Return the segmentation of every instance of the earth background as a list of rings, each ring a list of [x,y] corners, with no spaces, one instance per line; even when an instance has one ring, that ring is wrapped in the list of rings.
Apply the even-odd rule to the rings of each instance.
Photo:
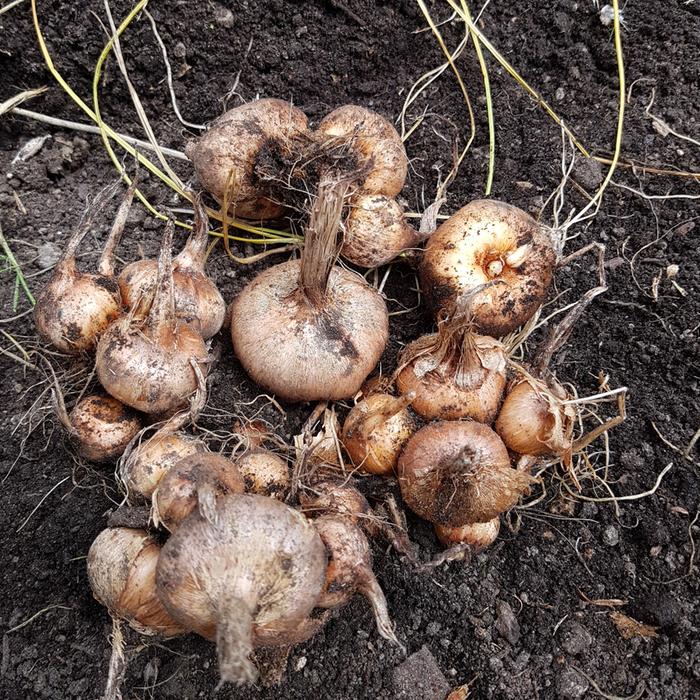
[[[395,669],[405,660],[400,651],[377,636],[369,606],[357,596],[315,639],[292,650],[285,684],[271,689],[222,688],[219,698],[439,698],[449,688],[471,682],[469,697],[514,699],[631,696],[670,700],[700,697],[700,614],[697,557],[698,449],[685,459],[663,442],[651,425],[683,451],[699,426],[698,212],[693,199],[645,199],[611,185],[596,219],[577,229],[568,251],[595,240],[607,245],[609,291],[589,309],[554,366],[560,380],[574,382],[582,396],[598,392],[598,372],[608,373],[611,386],[629,386],[628,419],[610,435],[612,486],[619,495],[650,491],[665,465],[674,464],[652,497],[621,502],[618,515],[610,503],[577,502],[570,517],[556,516],[556,487],[550,487],[548,500],[524,512],[518,533],[503,527],[497,545],[472,560],[417,573],[377,542],[374,568],[387,596],[398,635],[411,654],[423,648],[427,665],[412,682]],[[63,436],[48,423],[31,434],[17,460],[26,426],[17,424],[36,398],[38,375],[2,355],[1,473],[0,630],[6,633],[43,610],[33,621],[2,636],[0,694],[4,698],[98,698],[105,683],[109,654],[110,619],[88,590],[84,556],[117,499],[111,469],[76,467]],[[183,0],[148,5],[172,59],[179,110],[191,122],[206,123],[228,108],[261,95],[291,100],[315,122],[337,105],[359,103],[395,119],[414,80],[444,60],[437,44],[416,3],[354,0],[203,2]],[[589,149],[603,156],[611,152],[616,119],[617,75],[611,28],[603,25],[592,2],[492,0],[482,15],[482,28],[491,41],[550,102]],[[628,90],[623,156],[659,168],[698,171],[700,162],[700,7],[691,0],[634,0],[625,7],[623,36]],[[35,245],[64,242],[94,194],[117,177],[98,137],[52,127],[7,114],[0,119],[0,222],[35,294],[47,278]],[[493,195],[537,214],[561,177],[561,131],[492,59],[487,59],[492,76],[497,148]],[[125,698],[212,698],[218,681],[214,647],[192,636],[157,644],[129,633],[130,663],[123,690]],[[413,119],[426,108],[425,123],[406,141],[412,169],[402,197],[410,211],[422,211],[433,199],[438,173],[449,170],[452,138],[464,138],[468,122],[455,80],[447,70],[408,113]],[[49,50],[67,82],[89,103],[94,65],[105,42],[103,4],[39,0],[38,13]],[[0,16],[0,102],[23,90],[48,84],[50,90],[23,107],[62,118],[88,120],[51,78],[38,50],[28,1]],[[128,68],[161,144],[181,150],[193,134],[174,118],[160,50],[144,17],[132,23],[123,41]],[[288,405],[285,418],[262,400],[233,357],[227,335],[215,338],[221,358],[212,377],[211,406],[250,416],[259,410],[289,442],[313,407]],[[442,210],[447,214],[483,194],[488,151],[481,73],[470,49],[457,61],[477,114],[477,137]],[[104,118],[114,129],[143,136],[116,63],[110,58],[99,90]],[[156,251],[162,226],[136,204],[119,255],[124,261]],[[653,195],[698,195],[697,180],[619,169],[614,180]],[[238,267],[217,247],[208,267],[227,301],[265,264]],[[558,304],[571,302],[596,283],[594,260],[585,257],[557,274]],[[414,312],[392,317],[392,339],[382,363],[390,369],[402,344],[431,328],[430,318]],[[618,610],[658,629],[655,638],[622,638],[610,616],[611,608],[585,603],[585,598],[627,600]],[[392,312],[415,304],[411,269],[396,265],[386,290]],[[83,247],[81,265],[93,263],[116,206],[115,200]],[[409,515],[410,533],[426,559],[440,551],[430,528]],[[6,269],[0,277],[4,320],[27,309],[23,296],[13,310],[14,277]],[[572,179],[591,194],[602,178],[599,166],[579,159]],[[144,177],[143,188],[159,207],[179,206],[160,181]],[[32,343],[31,315],[0,326],[21,343]],[[17,150],[32,137],[51,136],[28,162],[12,162]],[[652,112],[696,143],[660,133],[645,110],[655,89]],[[440,27],[449,45],[457,46],[464,28],[457,22]],[[587,201],[575,187],[569,186],[564,214]],[[437,22],[451,15],[445,3],[427,3]],[[118,23],[132,5],[114,1],[112,10]],[[677,283],[686,296],[666,278],[667,265],[678,265]],[[192,177],[186,162],[174,163],[184,178]],[[210,427],[226,426],[211,410]],[[51,488],[55,487],[20,530],[22,523]],[[657,299],[651,285],[660,273]]]

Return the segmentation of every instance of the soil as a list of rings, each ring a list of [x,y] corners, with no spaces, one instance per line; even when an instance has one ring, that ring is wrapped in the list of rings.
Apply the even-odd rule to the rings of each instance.
[[[698,214],[693,199],[648,199],[611,185],[598,215],[575,229],[568,253],[593,240],[605,243],[609,291],[592,305],[555,363],[557,375],[584,395],[597,393],[599,371],[609,375],[610,387],[629,386],[628,420],[610,434],[610,487],[621,496],[651,491],[665,465],[673,464],[652,496],[612,504],[560,498],[560,482],[548,478],[546,498],[512,514],[496,545],[468,562],[451,562],[420,574],[377,541],[374,564],[400,639],[426,670],[412,673],[401,651],[377,636],[369,606],[358,597],[309,642],[293,649],[284,685],[270,689],[221,688],[217,698],[347,698],[444,697],[445,688],[470,683],[470,698],[593,698],[603,694],[673,700],[700,696],[700,614],[697,557],[698,447],[686,459],[668,444],[684,449],[699,426]],[[62,432],[48,419],[19,446],[28,429],[23,417],[42,389],[41,376],[3,355],[1,561],[2,567],[0,696],[7,698],[98,698],[105,684],[110,650],[108,613],[92,598],[86,578],[85,553],[119,499],[110,467],[77,465]],[[292,100],[315,121],[340,104],[359,103],[395,119],[414,80],[443,60],[415,2],[357,0],[236,2],[224,5],[183,0],[150,6],[171,58],[179,111],[194,123],[208,123],[225,109],[260,95]],[[490,2],[481,23],[494,45],[538,88],[590,150],[609,155],[614,137],[618,83],[611,29],[603,25],[592,2]],[[681,0],[649,0],[625,6],[623,31],[628,87],[623,156],[662,169],[700,170],[700,7]],[[98,136],[49,127],[17,115],[0,117],[0,222],[35,294],[48,278],[38,263],[49,264],[95,193],[117,177]],[[491,58],[497,149],[493,195],[537,214],[561,178],[561,131]],[[218,683],[214,645],[192,636],[160,643],[129,633],[124,698],[209,698]],[[437,177],[449,170],[453,137],[467,134],[468,117],[452,74],[447,70],[409,110],[410,123],[425,110],[425,121],[406,143],[412,167],[403,198],[409,209],[421,212],[434,196]],[[48,85],[49,92],[23,106],[45,114],[87,122],[87,118],[52,80],[37,47],[28,1],[0,15],[0,102],[25,89]],[[93,69],[104,43],[102,2],[38,1],[38,12],[48,48],[65,79],[89,103]],[[234,414],[266,416],[289,441],[313,406],[285,406],[284,416],[262,398],[234,360],[226,334],[221,334],[205,428],[228,429]],[[129,69],[160,143],[181,150],[195,132],[177,122],[170,102],[162,58],[145,17],[131,25],[123,41]],[[484,193],[488,146],[480,71],[469,49],[457,62],[475,106],[478,134],[443,207],[447,214]],[[117,64],[110,58],[99,86],[102,114],[112,127],[128,134],[141,133]],[[652,195],[697,195],[697,181],[620,168],[614,181]],[[156,250],[162,225],[135,205],[120,255],[125,261]],[[557,304],[570,303],[596,283],[595,261],[588,256],[559,271],[556,282]],[[227,301],[265,263],[238,267],[217,248],[209,266]],[[582,207],[602,177],[598,164],[579,158],[561,215]],[[392,339],[382,364],[390,369],[401,344],[430,328],[428,316],[413,312],[392,316]],[[412,270],[396,265],[385,288],[392,312],[415,305]],[[1,325],[3,348],[18,353],[4,332],[29,349],[35,342],[31,315]],[[614,609],[657,629],[654,637],[623,638],[610,616]],[[440,551],[431,529],[409,514],[409,532],[426,560]],[[22,293],[13,306],[14,277],[2,268],[3,320],[29,308]],[[81,264],[93,263],[117,202],[105,211],[81,255]],[[179,206],[169,189],[143,172],[143,188],[159,207]],[[12,160],[29,138],[46,135],[43,147],[24,163]],[[644,112],[655,90],[652,113],[695,143],[666,132]],[[440,27],[449,46],[456,46],[463,30],[455,22]],[[428,3],[437,22],[449,18],[447,3]],[[117,23],[130,9],[129,2],[112,3]],[[588,481],[584,494],[595,499],[608,494]],[[176,161],[183,178],[192,177],[186,162]],[[371,495],[378,487],[368,479],[361,486]],[[674,287],[667,266],[678,265]]]

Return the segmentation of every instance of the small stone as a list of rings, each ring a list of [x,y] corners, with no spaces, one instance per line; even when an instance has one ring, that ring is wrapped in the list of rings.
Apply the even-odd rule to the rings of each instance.
[[[558,675],[556,681],[556,687],[557,697],[563,700],[577,700],[585,695],[588,689],[589,685],[585,678],[571,668],[568,667],[563,669]]]
[[[510,604],[499,599],[496,603],[497,617],[495,622],[495,626],[498,634],[512,644],[516,644],[520,636],[520,626]]]
[[[397,699],[426,700],[443,700],[450,691],[451,687],[443,674],[429,649],[424,645],[419,651],[413,654],[393,670],[392,679],[395,693],[393,697]]]
[[[608,525],[604,530],[602,539],[604,543],[608,546],[616,546],[619,542],[619,531],[617,527],[613,525]]]
[[[177,42],[174,47],[173,53],[176,57],[180,59],[184,59],[187,54],[187,50],[186,45],[182,42]]]
[[[559,87],[555,92],[555,100],[558,101],[562,101],[565,97],[565,91],[563,87]]]
[[[588,631],[580,624],[575,621],[567,621],[560,628],[558,634],[562,648],[569,654],[575,656],[584,652],[592,644],[592,638]]]
[[[302,670],[306,666],[307,662],[307,657],[305,656],[301,656],[297,661],[294,668],[295,668],[296,673]]]
[[[577,159],[573,169],[573,176],[582,186],[588,190],[595,190],[601,183],[603,179],[602,167],[599,162],[589,158]]]
[[[61,255],[61,250],[55,243],[47,241],[40,245],[38,252],[38,257],[36,263],[39,268],[43,270],[49,269],[55,266]]]
[[[440,630],[440,624],[434,621],[429,623],[426,627],[426,633],[431,636],[435,636]]]
[[[229,9],[220,5],[215,5],[214,10],[214,20],[216,24],[222,27],[230,29],[234,27],[234,17],[233,12]]]

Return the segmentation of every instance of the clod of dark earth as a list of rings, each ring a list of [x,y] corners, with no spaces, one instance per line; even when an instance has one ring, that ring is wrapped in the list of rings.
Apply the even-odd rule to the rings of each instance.
[[[700,422],[700,323],[697,208],[691,199],[647,199],[611,184],[596,218],[577,228],[567,253],[594,240],[607,245],[609,291],[588,309],[554,368],[561,382],[573,382],[584,395],[597,393],[599,370],[629,389],[628,420],[610,435],[610,481],[620,495],[650,491],[664,466],[674,463],[652,496],[636,500],[576,503],[563,511],[554,483],[545,501],[522,511],[518,529],[502,528],[498,543],[486,552],[421,573],[375,545],[374,567],[408,658],[376,634],[370,608],[358,597],[315,637],[292,651],[284,684],[277,688],[222,688],[217,698],[444,698],[449,690],[469,683],[469,697],[502,699],[625,696],[675,700],[700,697],[700,590],[697,561],[700,456],[696,447],[686,458],[667,444],[684,451]],[[48,422],[19,447],[27,426],[21,419],[36,397],[36,374],[3,353],[1,554],[1,698],[97,698],[104,688],[110,652],[108,613],[91,597],[84,561],[90,544],[120,501],[111,469],[75,464],[64,436]],[[174,88],[181,113],[194,122],[208,123],[228,108],[261,95],[291,100],[315,122],[336,106],[354,102],[396,119],[412,83],[445,60],[430,32],[416,2],[360,0],[265,3],[153,3],[150,8],[173,64]],[[617,75],[610,27],[603,26],[594,3],[490,2],[479,23],[488,38],[551,103],[589,149],[608,157],[613,144],[617,100]],[[0,224],[33,290],[37,292],[89,199],[117,176],[99,138],[5,114],[0,117]],[[697,170],[700,85],[697,48],[700,31],[700,8],[696,2],[650,0],[625,7],[624,45],[628,88],[623,157],[664,169]],[[536,215],[561,178],[561,131],[492,60],[487,58],[493,85],[497,151],[493,195]],[[124,698],[212,698],[218,681],[214,646],[192,635],[157,644],[129,632]],[[412,165],[402,199],[409,210],[422,212],[431,201],[438,174],[450,170],[453,136],[468,134],[467,113],[449,68],[411,109],[409,124],[426,108],[425,122],[405,143]],[[35,4],[49,50],[68,84],[89,102],[95,64],[105,43],[102,2],[41,0]],[[53,81],[40,57],[27,0],[0,15],[0,103],[25,89],[48,85],[50,91],[22,106],[65,119],[88,120]],[[128,68],[161,144],[181,151],[193,134],[173,116],[160,50],[145,19],[132,24],[122,39]],[[259,411],[289,443],[313,407],[288,405],[284,416],[262,399],[233,357],[224,331],[214,340],[221,357],[211,376],[211,405],[250,416]],[[441,211],[449,213],[482,195],[489,149],[479,67],[469,45],[457,62],[476,106],[477,136]],[[142,136],[117,64],[109,58],[99,87],[102,115],[116,131]],[[133,206],[119,255],[125,261],[156,253],[162,228],[141,206]],[[613,180],[651,195],[698,195],[697,180],[619,168]],[[21,345],[34,343],[31,316],[5,323],[28,307],[21,293],[14,308],[15,278],[2,260],[2,327]],[[269,261],[238,267],[217,248],[207,267],[228,302]],[[416,311],[391,317],[391,339],[381,366],[390,371],[403,344],[432,329],[428,315]],[[562,306],[595,284],[595,264],[584,257],[558,272],[555,291]],[[564,208],[582,207],[608,170],[578,161]],[[395,265],[385,288],[391,312],[416,305],[411,268]],[[614,609],[657,628],[657,637],[623,639],[610,619]],[[409,531],[426,561],[440,550],[431,528],[408,513]],[[94,263],[114,211],[106,211],[81,253],[82,261]],[[144,177],[142,189],[160,209],[182,206],[159,181]],[[27,162],[12,160],[29,138],[52,135]],[[439,27],[453,49],[465,34],[457,21]],[[451,16],[448,3],[428,3],[437,22]],[[111,3],[117,24],[132,7],[124,0]],[[693,142],[664,132],[651,113]],[[187,162],[176,161],[176,169],[189,180]],[[2,348],[18,353],[4,334]],[[588,496],[605,499],[609,494],[600,489]],[[676,277],[667,274],[668,265],[679,265]]]

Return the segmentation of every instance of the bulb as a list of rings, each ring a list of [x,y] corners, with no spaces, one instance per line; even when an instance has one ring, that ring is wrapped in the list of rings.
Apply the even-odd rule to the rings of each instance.
[[[452,317],[442,314],[438,324],[438,333],[424,336],[408,345],[400,356],[396,379],[397,388],[401,394],[415,394],[411,407],[422,417],[428,419],[454,420],[469,418],[485,423],[491,423],[496,416],[505,389],[507,355],[502,343],[492,338],[471,333],[471,314],[466,308]]]
[[[348,518],[354,523],[360,523],[364,524],[369,521],[370,507],[364,496],[353,486],[346,484],[340,484],[330,481],[322,481],[310,487],[299,496],[303,512],[311,518],[326,514],[337,515]]]
[[[128,190],[116,216],[99,261],[97,274],[79,272],[77,267],[76,254],[91,226],[94,215],[100,212],[110,194],[104,192],[96,197],[91,210],[71,236],[46,286],[38,296],[34,311],[34,317],[38,333],[61,352],[74,355],[91,350],[99,338],[114,320],[120,317],[122,305],[118,286],[114,277],[113,255],[121,237],[133,196],[134,186]]]
[[[245,489],[244,479],[236,465],[222,455],[209,452],[192,454],[182,459],[169,469],[160,480],[152,496],[152,518],[156,526],[162,525],[171,532],[175,531],[197,506],[202,507],[206,503],[200,500],[200,495],[205,488],[215,499],[230,493],[243,493]]]
[[[307,118],[302,111],[281,100],[268,98],[257,100],[230,110],[213,122],[205,134],[195,141],[188,143],[185,152],[192,162],[201,184],[219,203],[223,203],[228,184],[232,185],[230,213],[243,218],[262,220],[278,218],[283,214],[284,208],[269,182],[261,180],[259,170],[263,160],[277,151],[286,148],[287,144],[305,133],[307,129]],[[278,178],[279,182],[284,182],[287,174],[280,171]]]
[[[343,428],[342,444],[355,466],[366,472],[374,474],[391,474],[395,469],[400,453],[417,428],[416,423],[408,408],[416,394],[409,394],[405,397],[396,398],[387,394],[372,394],[354,406],[346,418]]]
[[[362,594],[372,605],[378,630],[381,636],[401,646],[395,635],[389,614],[385,596],[372,570],[372,559],[367,539],[360,529],[347,517],[336,515],[323,515],[312,522],[319,533],[329,554],[329,558],[324,589],[317,603],[320,608],[336,608],[347,604],[356,592]]]
[[[206,452],[207,448],[205,443],[194,437],[181,432],[172,432],[167,425],[148,439],[142,442],[135,447],[120,467],[120,473],[122,480],[126,486],[129,497],[136,500],[150,499],[160,480],[174,465],[187,456]]]
[[[271,451],[261,448],[257,448],[248,451],[236,459],[235,463],[245,482],[245,490],[250,493],[272,497],[283,501],[292,486],[287,461]]]
[[[552,279],[556,256],[549,236],[541,226],[525,212],[511,205],[495,200],[476,200],[463,207],[440,226],[429,238],[419,270],[422,290],[435,311],[443,309],[451,312],[460,296],[474,288],[485,285],[472,299],[471,308],[475,329],[482,333],[494,336],[505,336],[527,321],[543,302]]]
[[[226,305],[217,287],[204,271],[209,242],[208,219],[200,197],[194,195],[193,204],[195,213],[193,231],[184,248],[173,260],[173,285],[175,316],[190,325],[205,339],[213,337],[222,327],[226,310]],[[130,309],[138,309],[141,304],[149,304],[153,296],[157,282],[158,266],[157,260],[145,259],[131,263],[124,268],[118,278],[120,292],[124,304]]]
[[[209,519],[195,513],[166,541],[158,561],[157,582],[159,596],[168,612],[184,627],[216,642],[222,681],[241,683],[254,682],[258,673],[249,657],[256,646],[274,646],[286,643],[307,621],[323,588],[326,569],[326,554],[324,545],[314,528],[301,513],[274,499],[261,496],[232,494],[219,498]]]
[[[477,552],[487,548],[497,539],[500,528],[500,518],[497,517],[487,522],[481,523],[469,523],[460,527],[452,527],[436,524],[434,527],[438,540],[446,547],[450,547],[462,544],[470,545]]]
[[[267,268],[251,281],[233,301],[231,313],[231,333],[235,353],[244,368],[254,381],[277,396],[290,401],[332,400],[353,397],[379,360],[388,339],[388,313],[383,298],[358,275],[334,265],[337,232],[345,193],[342,183],[322,182],[311,215],[301,260],[294,260]]]
[[[572,405],[565,405],[566,393],[560,385],[553,383],[551,388],[542,382],[526,380],[521,380],[507,394],[495,425],[496,430],[510,450],[519,454],[538,456],[549,455],[564,455],[571,452],[573,429],[576,415]]]
[[[112,397],[93,395],[82,398],[73,409],[69,417],[72,437],[81,456],[92,462],[109,462],[119,457],[142,428],[141,419],[137,413]]]
[[[406,222],[401,206],[393,199],[383,194],[359,194],[353,198],[345,223],[341,255],[355,265],[368,268],[374,268],[392,261],[403,251],[417,246],[427,237],[418,232]]]
[[[355,105],[346,105],[336,109],[327,115],[319,124],[317,130],[320,134],[335,139],[347,139],[350,151],[357,159],[357,170],[365,174],[359,185],[362,192],[366,194],[394,197],[402,190],[407,175],[408,161],[401,137],[389,121],[372,111]]]
[[[204,341],[199,333],[175,317],[173,292],[171,252],[173,225],[170,221],[164,235],[159,258],[158,282],[152,304],[145,319],[130,314],[112,324],[103,335],[98,344],[96,358],[96,372],[99,380],[108,393],[125,404],[145,413],[158,415],[172,413],[186,406],[190,398],[200,386],[198,374],[205,375],[208,368],[208,352]]]
[[[184,628],[177,624],[164,609],[157,595],[155,576],[160,547],[144,530],[126,528],[111,528],[102,531],[91,545],[87,560],[88,578],[95,598],[108,609],[112,616],[126,620],[130,626],[142,634],[172,636],[183,633]]]
[[[430,424],[417,432],[408,443],[399,460],[398,469],[399,484],[404,501],[418,515],[434,524],[459,527],[469,523],[488,521],[514,506],[532,482],[530,475],[511,468],[507,449],[496,433],[487,426],[474,422],[455,422],[443,421]]]

